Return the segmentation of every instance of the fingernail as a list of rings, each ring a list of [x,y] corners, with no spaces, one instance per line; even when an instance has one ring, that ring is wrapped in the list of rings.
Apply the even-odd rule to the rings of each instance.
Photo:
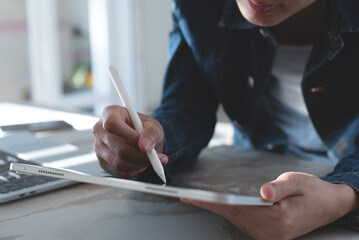
[[[143,145],[143,146],[146,151],[147,152],[151,151],[152,144],[151,140],[147,137],[144,137],[142,141]]]
[[[162,163],[166,163],[167,161],[167,157],[163,155],[159,157],[161,158],[160,159]]]
[[[262,196],[266,201],[273,202],[275,198],[275,194],[276,194],[274,186],[271,186],[273,185],[267,183],[262,186],[260,191]]]

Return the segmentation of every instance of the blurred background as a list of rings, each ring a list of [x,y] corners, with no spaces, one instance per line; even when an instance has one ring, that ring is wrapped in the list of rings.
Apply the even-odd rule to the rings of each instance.
[[[110,65],[115,65],[138,111],[149,115],[158,105],[161,97],[163,79],[167,63],[167,51],[169,36],[172,27],[171,10],[171,0],[0,0],[0,102],[27,103],[57,109],[88,113],[99,116],[105,106],[112,104],[122,104],[108,76],[107,70]],[[232,143],[233,128],[228,124],[228,120],[221,107],[218,114],[219,122],[216,127],[216,136],[211,143]]]
[[[172,27],[171,14],[171,0],[13,0],[0,0],[0,102],[27,102],[43,106],[89,112],[98,115],[105,105],[121,103],[108,77],[107,69],[110,64],[116,66],[138,110],[145,113],[150,113],[159,103],[161,95],[162,83],[167,61],[168,35]]]

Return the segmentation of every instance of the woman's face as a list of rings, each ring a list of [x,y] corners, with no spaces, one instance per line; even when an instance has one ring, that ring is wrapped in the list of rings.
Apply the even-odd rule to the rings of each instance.
[[[268,26],[266,27],[277,25],[291,16],[297,13],[308,6],[317,0],[236,0],[238,6],[243,16],[250,22],[256,25],[263,26]]]

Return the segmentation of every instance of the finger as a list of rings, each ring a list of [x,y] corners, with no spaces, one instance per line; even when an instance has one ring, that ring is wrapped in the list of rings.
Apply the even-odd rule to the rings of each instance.
[[[288,172],[281,175],[275,180],[271,182],[264,184],[261,188],[261,194],[263,198],[267,201],[274,202],[278,202],[284,198],[291,196],[297,196],[301,194],[301,188],[303,180],[301,174],[292,172]]]
[[[138,143],[139,133],[135,130],[131,120],[128,113],[127,109],[121,107],[115,106],[109,106],[103,112],[101,120],[103,125],[103,129],[107,132],[115,135],[126,140],[130,145],[137,147]]]
[[[130,117],[128,112],[126,108],[121,106],[115,105],[106,106],[101,115],[101,119],[104,120],[108,119],[109,118],[114,117],[114,119],[116,119],[121,122],[125,122],[126,123],[133,128],[134,128]]]
[[[144,171],[147,167],[147,166],[129,163],[121,160],[115,161],[117,160],[112,160],[112,163],[108,163],[110,162],[104,160],[102,157],[98,157],[100,166],[105,170],[108,172],[112,173],[121,177],[128,178],[132,177]],[[112,155],[111,159],[115,159],[114,155],[113,157]],[[108,153],[109,156],[113,153]]]
[[[107,136],[103,138],[105,145],[107,145],[110,150],[117,156],[124,161],[136,164],[142,165],[142,167],[147,166],[150,164],[148,157],[145,153],[140,151],[136,148],[114,135],[112,135],[108,134]],[[166,165],[168,162],[168,158],[165,154],[159,153],[157,153],[160,160],[163,165]]]
[[[135,149],[129,145],[126,146],[126,143],[123,143],[121,147],[125,148],[127,150],[123,153],[119,154],[114,153],[107,145],[100,142],[96,141],[96,149],[102,149],[97,151],[97,155],[99,159],[101,159],[107,163],[107,165],[103,164],[105,169],[117,174],[119,171],[128,172],[135,171],[146,168],[150,164],[145,154]]]
[[[104,169],[104,170],[108,172],[112,172],[112,171],[110,164],[104,159],[107,159],[108,153],[106,152],[111,152],[106,145],[102,143],[99,139],[95,137],[94,142],[94,148],[97,158],[99,162],[100,167]],[[97,131],[96,134],[98,133]],[[95,134],[95,131],[94,132]]]
[[[117,171],[122,171],[127,172],[136,171],[139,169],[144,169],[150,164],[137,164],[122,160],[123,159],[113,159],[113,168]]]
[[[102,158],[98,155],[97,156],[97,157],[100,167],[107,172],[111,173],[113,172],[110,165]]]
[[[129,145],[126,146],[126,143],[122,143],[124,144],[120,147],[127,149],[126,150],[125,152],[120,154],[118,158],[113,158],[115,162],[114,165],[117,169],[118,170],[126,171],[130,171],[135,170],[141,168],[147,168],[151,163],[146,153],[141,152]],[[158,155],[162,165],[166,165],[168,162],[168,158],[165,154],[157,153]]]
[[[157,152],[159,158],[162,164],[162,165],[166,165],[168,163],[168,159],[167,155],[160,153]]]
[[[131,162],[137,164],[148,165],[149,163],[148,159],[145,153],[142,152],[130,145],[122,139],[117,136],[100,130],[96,130],[96,137],[94,143],[94,148],[96,153],[103,159],[107,160],[111,164],[110,159],[116,159],[120,158],[126,161]],[[113,154],[106,153],[111,151]]]
[[[135,165],[131,165],[127,166],[126,163],[121,166],[121,164],[115,163],[116,165],[114,166],[103,159],[102,157],[98,156],[99,164],[104,170],[111,173],[123,178],[130,178],[144,171],[147,167],[148,166]],[[110,155],[111,153],[107,154]]]
[[[121,145],[128,145],[128,141],[114,134],[105,131],[102,126],[102,122],[100,119],[95,125],[93,129],[93,132],[95,136],[95,142],[94,146],[96,152],[102,152],[103,148],[102,144],[106,145],[115,155],[119,155],[125,152],[127,150]],[[138,149],[138,152],[136,156],[133,156],[137,159],[139,156],[137,155],[141,153]]]
[[[146,170],[147,167],[143,168],[137,170],[125,172],[126,171],[118,171],[117,174],[119,177],[124,178],[130,179],[131,178],[137,175]]]
[[[162,127],[154,121],[147,121],[142,124],[144,124],[144,128],[139,137],[139,148],[144,152],[150,152],[160,140],[164,137]]]
[[[103,142],[111,151],[116,157],[116,159],[120,159],[124,161],[136,164],[138,164],[146,166],[150,163],[146,154],[142,152],[137,148],[131,145],[124,140],[115,135],[109,134],[108,134],[103,137]]]

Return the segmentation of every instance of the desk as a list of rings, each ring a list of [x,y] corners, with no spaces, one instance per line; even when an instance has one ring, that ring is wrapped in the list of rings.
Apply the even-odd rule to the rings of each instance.
[[[6,204],[0,205],[0,240],[17,239],[125,239],[144,239],[148,240],[161,239],[252,239],[245,234],[241,232],[224,219],[214,214],[183,203],[176,199],[87,184],[79,184],[74,186]],[[176,175],[177,179],[193,186],[210,187],[214,189],[225,188],[232,191],[255,196],[259,196],[259,188],[264,182],[274,179],[281,173],[287,171],[303,171],[318,175],[322,175],[330,171],[331,167],[321,164],[293,158],[256,151],[242,150],[236,147],[226,146],[220,146],[204,150],[201,154],[198,164],[184,173]],[[315,231],[300,238],[302,240],[323,239],[327,240],[338,239],[359,239],[358,233],[327,227]]]

